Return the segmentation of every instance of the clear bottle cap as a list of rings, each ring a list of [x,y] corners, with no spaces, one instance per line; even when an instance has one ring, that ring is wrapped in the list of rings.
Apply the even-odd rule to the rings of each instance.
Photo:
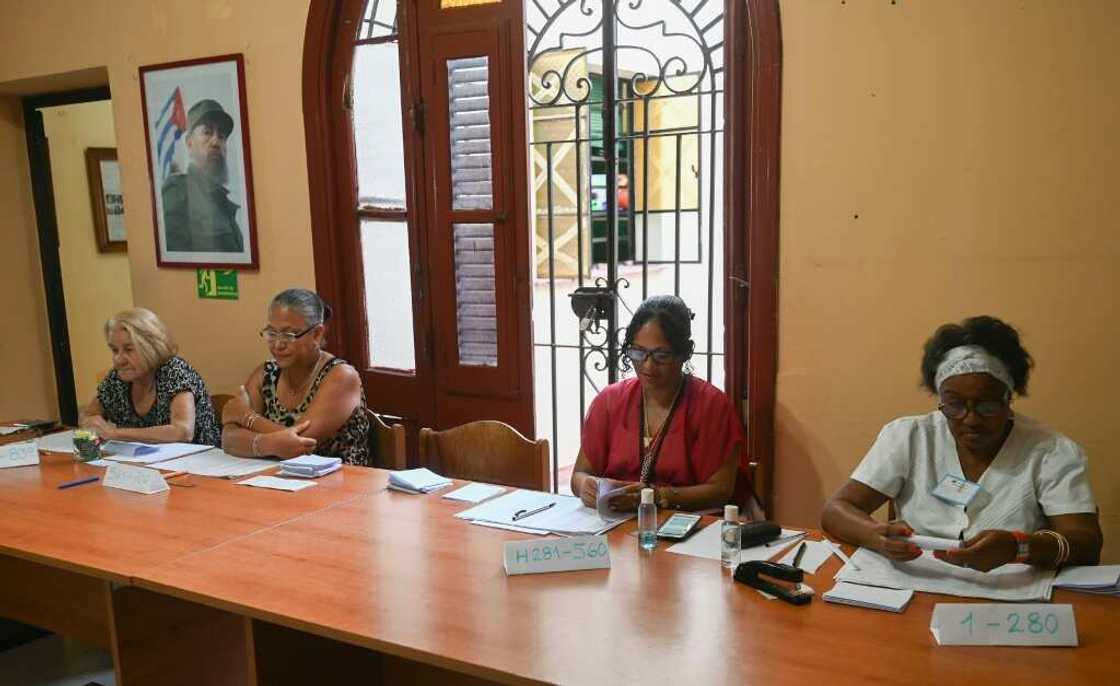
[[[641,491],[641,504],[654,504],[654,490],[651,488],[643,488]]]
[[[724,520],[738,522],[739,513],[739,509],[737,505],[725,505],[724,514]]]

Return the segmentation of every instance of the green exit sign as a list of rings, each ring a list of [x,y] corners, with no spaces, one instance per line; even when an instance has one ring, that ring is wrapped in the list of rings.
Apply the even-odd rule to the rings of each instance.
[[[199,299],[223,299],[236,300],[239,296],[238,289],[237,270],[198,269],[196,286]]]

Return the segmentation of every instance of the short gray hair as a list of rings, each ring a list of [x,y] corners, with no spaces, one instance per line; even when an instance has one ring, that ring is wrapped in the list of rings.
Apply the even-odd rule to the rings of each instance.
[[[283,291],[275,296],[272,300],[269,307],[270,311],[274,307],[283,307],[291,310],[301,315],[304,319],[307,326],[312,327],[322,324],[331,318],[332,312],[330,306],[326,304],[318,294],[308,289],[298,288],[292,288]]]

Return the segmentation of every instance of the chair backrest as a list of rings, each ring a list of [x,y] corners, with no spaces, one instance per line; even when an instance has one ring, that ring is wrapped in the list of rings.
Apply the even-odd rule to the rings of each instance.
[[[211,400],[217,421],[220,426],[222,423],[222,414],[225,406],[234,396],[230,394],[211,394]]]
[[[389,425],[377,414],[367,408],[366,412],[369,419],[370,427],[368,436],[370,465],[387,469],[398,470],[407,468],[406,435],[405,427],[401,424]]]
[[[485,420],[473,422],[443,431],[435,431],[425,428],[419,434],[420,456],[422,464],[447,477],[486,482],[542,491],[550,490],[549,445],[547,439],[529,440],[510,425],[499,421]]]

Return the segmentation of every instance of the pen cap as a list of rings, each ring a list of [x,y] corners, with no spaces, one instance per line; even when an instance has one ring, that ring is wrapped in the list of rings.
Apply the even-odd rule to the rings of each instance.
[[[643,488],[641,491],[641,504],[653,504],[654,500],[654,490],[651,488]]]
[[[725,505],[724,512],[724,520],[729,521],[738,522],[739,514],[739,509],[737,505]]]

